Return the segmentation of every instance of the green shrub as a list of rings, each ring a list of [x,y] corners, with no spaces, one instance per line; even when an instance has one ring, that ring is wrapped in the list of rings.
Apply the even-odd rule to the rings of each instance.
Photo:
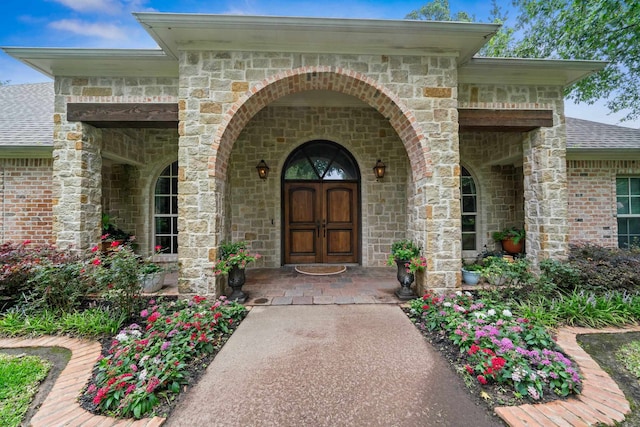
[[[569,260],[570,267],[576,271],[579,278],[574,285],[580,288],[602,294],[612,290],[633,292],[640,288],[640,252],[635,250],[612,248],[606,248],[594,245],[583,245],[579,246],[571,246]]]
[[[28,280],[29,290],[25,293],[25,297],[31,310],[44,309],[70,311],[74,308],[78,308],[87,295],[89,288],[89,283],[83,275],[85,263],[79,260],[70,260],[59,264],[47,259],[33,268],[31,276]]]
[[[48,262],[60,264],[67,262],[69,258],[69,254],[65,251],[61,251],[50,245],[31,245],[31,241],[27,240],[19,244],[18,243],[6,242],[0,245],[0,310],[9,308],[15,305],[30,289],[29,279],[32,274],[34,269],[43,263]]]

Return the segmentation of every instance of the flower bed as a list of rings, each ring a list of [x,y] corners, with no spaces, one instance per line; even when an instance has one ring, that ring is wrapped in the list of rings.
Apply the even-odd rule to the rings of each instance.
[[[465,367],[462,371],[466,378],[482,386],[498,385],[502,390],[506,389],[511,400],[521,404],[523,400],[538,401],[555,396],[562,397],[579,392],[581,382],[577,366],[562,353],[544,327],[534,324],[527,319],[515,317],[507,306],[475,298],[469,293],[458,292],[452,295],[442,296],[428,294],[410,302],[409,316],[416,325],[426,333],[436,334],[457,350],[455,363]]]
[[[158,303],[151,299],[148,307],[139,314],[147,325],[132,324],[122,330],[112,341],[107,353],[98,361],[92,378],[85,393],[85,400],[90,400],[99,413],[112,416],[140,418],[154,414],[155,409],[162,401],[172,401],[179,392],[181,386],[187,382],[186,375],[190,363],[219,349],[246,313],[246,309],[238,304],[221,298],[212,303],[203,297],[196,296],[192,299]]]

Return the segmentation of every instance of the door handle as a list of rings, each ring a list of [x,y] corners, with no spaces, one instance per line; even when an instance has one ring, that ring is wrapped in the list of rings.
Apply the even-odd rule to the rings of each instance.
[[[325,218],[322,222],[323,233],[323,237],[326,238],[326,220]]]
[[[317,234],[318,239],[320,236],[320,230],[321,224],[319,220],[316,222]]]

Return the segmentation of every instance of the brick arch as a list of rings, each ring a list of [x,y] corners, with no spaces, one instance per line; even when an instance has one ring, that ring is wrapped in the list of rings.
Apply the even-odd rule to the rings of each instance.
[[[374,108],[388,120],[403,142],[409,158],[414,182],[430,174],[430,166],[425,158],[426,145],[425,136],[416,124],[416,120],[413,114],[394,93],[374,80],[360,73],[335,67],[317,66],[319,67],[303,67],[278,73],[262,81],[241,97],[230,109],[223,119],[215,138],[218,148],[216,155],[209,159],[209,171],[212,176],[225,177],[233,144],[241,132],[254,115],[272,102],[286,95],[311,90],[326,90],[339,92],[356,97]]]

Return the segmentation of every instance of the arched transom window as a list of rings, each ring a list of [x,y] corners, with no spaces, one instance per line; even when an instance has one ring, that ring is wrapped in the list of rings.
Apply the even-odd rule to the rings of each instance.
[[[311,141],[298,148],[290,157],[285,166],[284,180],[357,180],[359,177],[358,169],[351,155],[339,145],[328,141]]]

